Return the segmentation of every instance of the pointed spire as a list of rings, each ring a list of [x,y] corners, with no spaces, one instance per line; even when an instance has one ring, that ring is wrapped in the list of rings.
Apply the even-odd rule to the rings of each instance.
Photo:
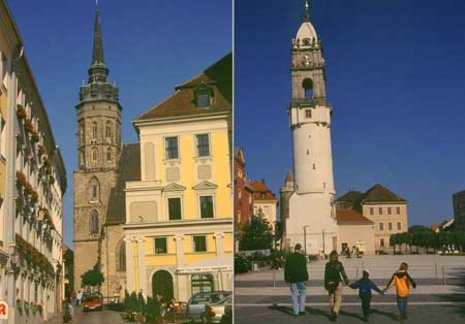
[[[94,29],[93,53],[92,58],[92,64],[99,63],[104,63],[103,43],[100,22],[100,18],[98,6],[98,0],[96,0],[95,20]]]
[[[292,175],[292,170],[288,170],[288,175],[287,173],[286,180],[284,181],[289,182],[294,182],[293,173]]]
[[[304,22],[309,22],[310,18],[309,20],[309,5],[308,0],[305,0],[305,9]]]

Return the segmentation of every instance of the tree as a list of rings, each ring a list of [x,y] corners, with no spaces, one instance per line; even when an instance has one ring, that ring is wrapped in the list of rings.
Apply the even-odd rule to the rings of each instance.
[[[248,224],[244,228],[244,232],[239,244],[240,250],[257,250],[268,249],[272,248],[273,240],[273,236],[270,224],[263,216],[260,210],[259,213],[260,214],[252,216]]]
[[[94,287],[95,286],[99,286],[104,282],[104,278],[103,273],[98,270],[99,269],[94,268],[93,270],[89,270],[82,275],[81,276],[81,280],[82,286],[90,286]]]
[[[399,243],[400,239],[400,235],[399,234],[401,233],[395,233],[397,234],[392,234],[390,237],[390,245],[393,246],[394,250],[394,254],[396,254],[396,247]]]

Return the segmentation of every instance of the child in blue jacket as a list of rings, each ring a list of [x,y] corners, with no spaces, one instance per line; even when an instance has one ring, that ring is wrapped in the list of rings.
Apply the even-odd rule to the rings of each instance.
[[[368,323],[371,308],[370,307],[371,299],[372,295],[371,290],[375,290],[380,294],[384,295],[384,291],[380,290],[373,281],[369,279],[369,270],[363,270],[363,277],[349,286],[353,289],[359,289],[359,296],[362,302],[362,309],[364,317],[364,321]]]

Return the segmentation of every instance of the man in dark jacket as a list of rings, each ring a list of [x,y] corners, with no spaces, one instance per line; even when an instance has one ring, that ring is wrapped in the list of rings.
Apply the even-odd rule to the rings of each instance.
[[[345,283],[347,285],[351,284],[350,283],[345,272],[343,265],[338,259],[337,251],[332,251],[329,257],[330,261],[326,263],[324,280],[325,288],[329,294],[331,314],[335,318],[339,317],[338,316],[342,300],[342,285],[339,284],[343,279]]]
[[[286,260],[284,272],[285,279],[290,285],[292,305],[293,305],[293,315],[296,316],[301,315],[305,315],[305,308],[306,290],[305,283],[308,279],[307,260],[305,256],[303,255],[301,250],[302,246],[299,243],[295,245],[295,249],[294,253],[288,256]]]

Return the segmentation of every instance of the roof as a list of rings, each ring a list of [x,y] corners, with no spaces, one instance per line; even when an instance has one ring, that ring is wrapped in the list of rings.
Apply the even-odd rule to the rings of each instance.
[[[266,185],[264,180],[259,181],[251,182],[250,181],[250,185],[254,191],[254,197],[255,201],[266,200],[274,200],[276,199],[274,194]]]
[[[365,193],[363,199],[362,198],[362,203],[372,203],[393,202],[406,202],[406,200],[399,196],[394,193],[383,186],[379,184],[377,184],[372,187],[366,192]]]
[[[360,201],[364,194],[362,192],[356,191],[350,191],[345,194],[341,196],[338,198],[337,199],[338,202],[347,202],[354,203],[354,204]]]
[[[206,116],[221,113],[230,113],[232,110],[232,54],[230,53],[221,59],[192,79],[176,87],[174,94],[136,118],[135,122],[140,121],[144,121],[162,118],[179,117]],[[209,87],[212,92],[212,102],[211,107],[205,108],[196,106],[194,89],[203,85]]]
[[[365,217],[357,211],[351,208],[344,208],[337,206],[336,209],[336,215],[337,223],[340,224],[348,223],[367,224],[374,224],[374,222]]]
[[[105,225],[123,224],[126,220],[126,214],[125,195],[124,190],[126,181],[135,181],[140,180],[140,146],[137,142],[133,144],[124,144],[122,150],[118,168],[118,176],[116,186],[111,190]]]
[[[245,158],[244,151],[243,147],[236,147],[234,153],[235,160],[239,162],[243,165],[245,165]]]

